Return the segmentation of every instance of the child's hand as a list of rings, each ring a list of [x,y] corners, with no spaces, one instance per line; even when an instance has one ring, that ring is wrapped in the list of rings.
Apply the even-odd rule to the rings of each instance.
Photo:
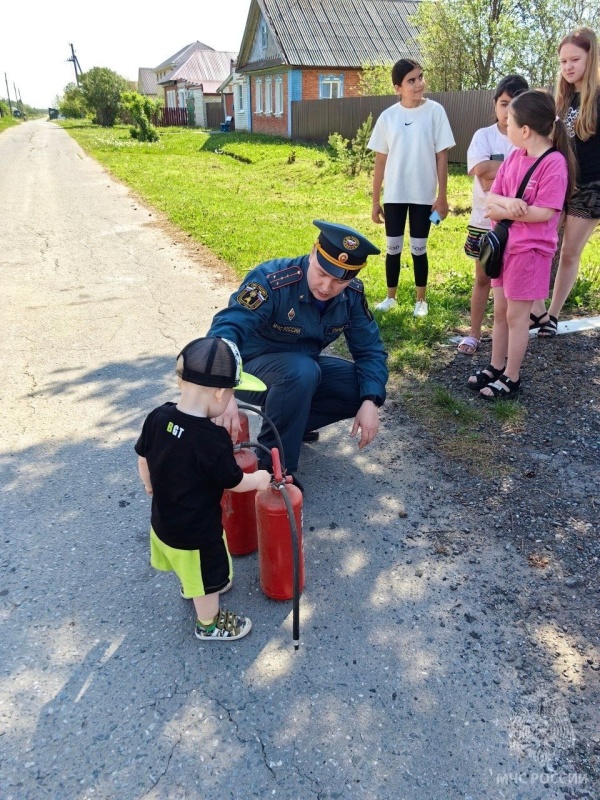
[[[528,206],[526,202],[519,198],[512,198],[506,202],[506,209],[510,215],[516,218],[523,216],[527,213]]]
[[[254,473],[256,481],[256,490],[261,491],[265,490],[270,486],[272,475],[266,470],[259,470]]]

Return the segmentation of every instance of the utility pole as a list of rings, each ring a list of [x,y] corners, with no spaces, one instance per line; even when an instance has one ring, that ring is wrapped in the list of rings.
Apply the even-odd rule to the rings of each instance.
[[[8,84],[8,81],[6,71],[5,74],[5,80],[9,107],[11,118],[13,114]]]
[[[80,76],[82,75],[82,71],[77,57],[75,53],[73,44],[71,42],[69,45],[71,49],[71,56],[66,60],[73,63],[75,72],[76,81],[78,88],[80,85]]]

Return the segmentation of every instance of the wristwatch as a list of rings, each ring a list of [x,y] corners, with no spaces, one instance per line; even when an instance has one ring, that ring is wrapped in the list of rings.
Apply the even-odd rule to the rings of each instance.
[[[365,395],[360,398],[361,402],[368,400],[374,402],[378,408],[383,406],[384,400],[380,396],[374,395]]]

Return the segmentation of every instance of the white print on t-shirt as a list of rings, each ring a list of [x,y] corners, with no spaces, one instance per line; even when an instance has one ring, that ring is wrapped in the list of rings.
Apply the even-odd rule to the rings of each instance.
[[[173,436],[180,439],[182,434],[185,429],[175,424],[175,425],[170,421],[167,426],[167,432],[172,433]]]

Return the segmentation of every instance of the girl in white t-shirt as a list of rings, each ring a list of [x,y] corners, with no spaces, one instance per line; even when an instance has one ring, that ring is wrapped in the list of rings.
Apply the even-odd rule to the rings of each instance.
[[[500,165],[514,148],[507,136],[508,109],[512,98],[529,89],[527,81],[519,75],[508,75],[500,81],[493,96],[496,124],[475,131],[467,153],[467,167],[469,175],[474,176],[472,210],[464,249],[467,256],[475,260],[475,279],[471,297],[470,311],[471,311],[469,335],[463,338],[458,345],[458,351],[467,355],[472,355],[477,351],[480,341],[482,323],[488,301],[491,284],[479,261],[479,255],[482,238],[491,227],[491,221],[485,216],[487,195]]]
[[[447,152],[455,143],[445,110],[441,105],[424,97],[425,83],[421,66],[411,59],[401,59],[392,68],[392,82],[400,102],[382,112],[375,125],[368,147],[376,152],[373,186],[372,220],[378,224],[385,223],[387,244],[386,265],[387,297],[374,308],[387,312],[396,305],[396,295],[400,272],[400,261],[407,215],[409,220],[410,240],[416,287],[416,303],[414,314],[418,318],[427,315],[426,289],[428,275],[427,242],[432,212],[437,212],[438,223],[448,213],[447,192]],[[382,186],[384,191],[383,208],[380,199]]]

